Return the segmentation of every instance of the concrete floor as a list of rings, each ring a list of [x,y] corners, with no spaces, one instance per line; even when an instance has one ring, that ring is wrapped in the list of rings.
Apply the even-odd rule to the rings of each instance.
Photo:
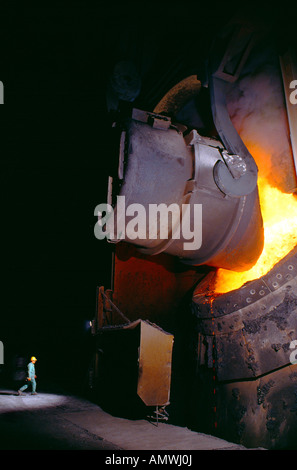
[[[193,432],[186,428],[158,422],[158,426],[146,420],[131,420],[112,416],[104,411],[97,405],[83,398],[59,392],[39,392],[37,396],[32,396],[29,391],[22,396],[17,396],[15,391],[7,389],[0,389],[0,450],[18,449],[55,450],[53,449],[75,450],[167,450],[244,450],[244,447],[204,434]]]

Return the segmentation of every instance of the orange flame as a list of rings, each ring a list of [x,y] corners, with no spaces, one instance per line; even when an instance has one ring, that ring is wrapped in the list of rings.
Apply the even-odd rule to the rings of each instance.
[[[247,271],[241,272],[236,272],[223,269],[218,269],[215,281],[215,293],[220,294],[228,292],[239,288],[247,282],[259,278],[264,275],[272,269],[274,265],[290,252],[297,245],[297,200],[294,194],[283,192],[277,188],[272,186],[267,179],[259,176],[258,185],[260,202],[264,228],[264,247],[262,253],[257,262],[252,268]]]

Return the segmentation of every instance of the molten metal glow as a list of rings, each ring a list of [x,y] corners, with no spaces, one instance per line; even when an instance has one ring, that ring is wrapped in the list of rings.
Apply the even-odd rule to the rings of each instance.
[[[262,253],[257,262],[250,270],[243,272],[235,272],[222,269],[218,269],[215,282],[215,293],[220,294],[228,292],[239,288],[247,282],[259,278],[264,275],[272,269],[274,265],[290,252],[297,245],[297,198],[292,194],[284,193],[277,188],[270,185],[267,179],[259,177],[258,185],[260,202],[264,228],[264,247]]]

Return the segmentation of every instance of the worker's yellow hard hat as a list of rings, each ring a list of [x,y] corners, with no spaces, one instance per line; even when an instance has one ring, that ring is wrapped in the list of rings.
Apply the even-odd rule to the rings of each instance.
[[[31,359],[31,361],[35,360],[36,362],[37,360],[35,356],[32,356]]]

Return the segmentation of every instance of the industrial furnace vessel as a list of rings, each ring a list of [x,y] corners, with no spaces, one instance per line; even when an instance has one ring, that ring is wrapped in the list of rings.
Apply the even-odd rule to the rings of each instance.
[[[229,114],[227,99],[239,80],[244,80],[248,74],[245,68],[257,44],[259,30],[248,22],[235,20],[215,40],[207,60],[207,75],[202,79],[195,75],[188,75],[169,89],[152,110],[145,110],[133,105],[139,93],[139,84],[132,68],[122,63],[113,79],[113,93],[121,93],[133,106],[123,113],[115,113],[112,123],[117,152],[113,171],[109,177],[106,218],[103,225],[100,212],[98,224],[113,247],[113,267],[111,287],[98,289],[98,306],[92,332],[98,340],[95,375],[102,385],[106,372],[98,363],[119,331],[124,335],[145,320],[161,325],[165,339],[171,338],[169,367],[165,375],[159,374],[161,388],[166,375],[166,406],[170,403],[170,390],[172,395],[171,412],[173,422],[181,422],[196,430],[213,434],[248,447],[285,448],[294,446],[297,420],[296,409],[297,369],[292,355],[297,337],[296,311],[297,307],[295,215],[297,211],[294,158],[297,122],[295,111],[286,100],[290,129],[290,152],[285,158],[285,171],[280,167],[278,177],[281,173],[288,187],[277,188],[276,180],[267,183],[269,171],[264,171],[266,159],[264,146],[257,152],[256,147],[241,136]],[[201,132],[192,121],[181,117],[193,117],[190,104],[197,101],[205,89],[208,95],[215,135]],[[275,190],[289,210],[292,229],[280,236],[281,242],[270,241],[272,229],[266,218],[266,200],[280,212],[280,223],[282,227],[288,223],[284,210],[279,208]],[[292,50],[281,54],[280,67],[285,92],[296,72]],[[133,348],[134,385],[132,395],[136,398],[137,382],[142,378],[137,366],[140,356],[137,340]],[[122,72],[134,86],[129,97],[121,79]],[[234,274],[237,281],[229,285],[224,279],[225,272]],[[241,102],[239,94],[236,104],[240,111]],[[144,385],[150,389],[149,378]],[[261,264],[259,271],[252,271]],[[112,369],[111,363],[105,368]]]

